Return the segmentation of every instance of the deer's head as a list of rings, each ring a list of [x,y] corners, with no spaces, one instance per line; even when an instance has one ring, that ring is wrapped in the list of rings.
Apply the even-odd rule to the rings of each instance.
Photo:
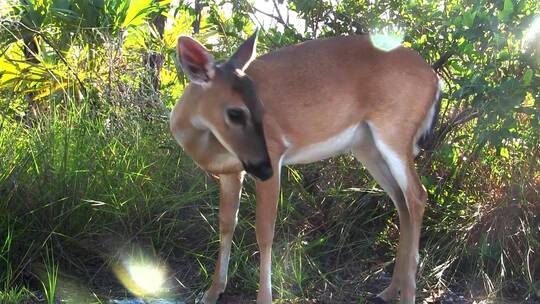
[[[177,51],[182,69],[188,76],[191,82],[183,93],[182,102],[188,101],[196,105],[192,121],[195,126],[209,130],[226,149],[240,160],[248,173],[262,180],[266,180],[272,176],[273,172],[265,140],[263,126],[263,107],[256,93],[255,84],[244,72],[255,57],[257,32],[249,37],[227,61],[216,63],[212,55],[198,41],[186,36],[179,36],[177,44]]]

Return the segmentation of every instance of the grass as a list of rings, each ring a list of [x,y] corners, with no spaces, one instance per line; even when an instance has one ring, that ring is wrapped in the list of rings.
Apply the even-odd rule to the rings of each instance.
[[[218,251],[218,188],[216,182],[196,167],[174,142],[160,109],[149,109],[144,115],[128,106],[119,107],[117,102],[97,110],[90,107],[91,102],[63,96],[50,101],[51,107],[30,127],[4,116],[0,128],[0,211],[0,259],[1,303],[19,303],[43,294],[50,304],[56,296],[72,303],[100,303],[112,298],[128,296],[129,292],[117,280],[112,270],[116,264],[134,250],[140,250],[167,264],[171,293],[190,301],[197,298],[209,286]],[[516,148],[510,159],[500,159],[494,150],[487,149],[474,161],[461,161],[442,148],[419,158],[420,171],[430,194],[421,244],[418,290],[422,299],[444,299],[455,293],[472,298],[491,298],[521,301],[538,299],[540,271],[540,218],[538,159],[533,148],[539,143],[534,141]],[[388,284],[398,237],[396,212],[390,200],[352,157],[345,156],[314,164],[287,168],[283,173],[283,184],[273,254],[273,283],[276,300],[283,303],[341,302],[360,301]],[[227,295],[254,298],[258,285],[258,259],[254,228],[255,208],[254,183],[249,179],[245,185],[230,265]],[[474,153],[474,148],[464,149],[464,153]]]
[[[28,300],[32,297],[32,293],[25,288],[14,288],[10,289],[7,289],[0,291],[0,302],[6,304],[18,304]]]
[[[54,258],[54,254],[47,248],[45,248],[45,253],[46,255],[44,259],[45,265],[45,274],[42,276],[44,277],[41,281],[43,288],[43,292],[46,300],[48,304],[55,304],[57,301],[58,265]]]

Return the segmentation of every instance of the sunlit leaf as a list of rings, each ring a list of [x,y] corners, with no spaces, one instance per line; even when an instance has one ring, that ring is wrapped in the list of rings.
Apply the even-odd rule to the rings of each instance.
[[[155,11],[155,7],[153,5],[153,0],[133,0],[129,2],[129,6],[126,13],[126,16],[122,24],[122,28],[126,28],[130,26],[135,26],[142,25],[145,21],[149,13]]]
[[[510,157],[508,149],[505,147],[501,147],[499,151],[499,155],[503,157],[504,158],[509,159]]]

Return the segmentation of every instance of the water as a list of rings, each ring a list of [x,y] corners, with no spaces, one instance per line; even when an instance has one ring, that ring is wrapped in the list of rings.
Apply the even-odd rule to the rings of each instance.
[[[131,299],[113,300],[109,303],[114,304],[185,304],[185,302],[183,301],[178,300],[162,299],[145,299],[145,300],[138,298],[133,298]]]

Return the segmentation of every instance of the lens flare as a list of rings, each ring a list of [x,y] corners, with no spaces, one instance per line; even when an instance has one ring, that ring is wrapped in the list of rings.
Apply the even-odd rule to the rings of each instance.
[[[12,5],[9,4],[7,0],[0,0],[0,17],[3,17],[9,13],[11,9]]]
[[[144,298],[161,296],[168,291],[167,282],[167,270],[162,264],[146,257],[137,256],[139,257],[130,257],[122,261],[113,267],[113,270],[119,280],[128,290],[138,297]]]
[[[393,27],[389,26],[391,27],[386,27],[380,30],[373,31],[369,34],[370,40],[373,46],[378,49],[387,52],[391,51],[397,48],[402,44],[404,36],[404,31],[397,27]]]
[[[524,34],[522,42],[522,51],[524,52],[528,51],[540,53],[540,15],[537,15],[529,27]]]

